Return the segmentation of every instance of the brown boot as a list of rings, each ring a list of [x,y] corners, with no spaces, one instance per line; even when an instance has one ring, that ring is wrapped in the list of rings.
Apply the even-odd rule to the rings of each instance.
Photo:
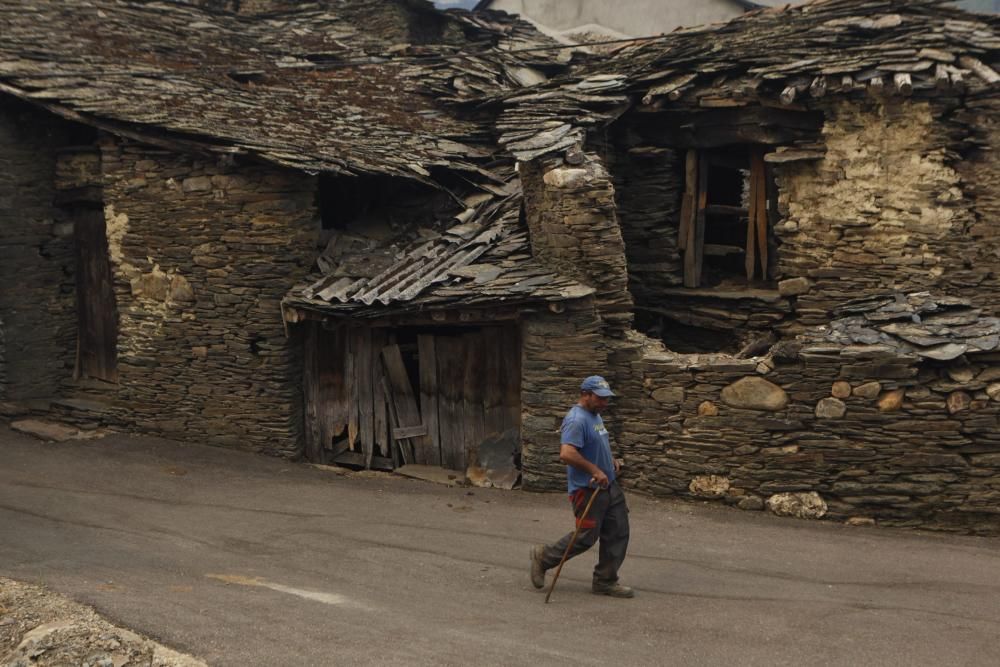
[[[545,569],[542,564],[542,559],[545,547],[544,544],[531,546],[530,554],[531,566],[530,573],[532,585],[537,589],[542,589],[545,584]]]

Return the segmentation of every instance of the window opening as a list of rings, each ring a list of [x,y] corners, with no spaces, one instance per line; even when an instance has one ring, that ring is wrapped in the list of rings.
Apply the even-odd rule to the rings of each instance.
[[[748,284],[767,279],[769,266],[768,186],[771,178],[763,159],[763,150],[752,146],[735,146],[730,148],[708,151],[688,150],[685,162],[685,191],[683,195],[678,239],[680,248],[684,253],[684,286],[689,287],[716,286],[722,284]]]

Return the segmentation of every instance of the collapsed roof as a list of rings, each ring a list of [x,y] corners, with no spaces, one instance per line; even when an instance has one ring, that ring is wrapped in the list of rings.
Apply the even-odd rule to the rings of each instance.
[[[352,0],[348,2],[271,3],[274,11],[237,13],[224,0],[181,1],[94,0],[86,3],[39,0],[30,4],[0,2],[0,91],[45,107],[56,114],[153,145],[243,155],[310,172],[401,176],[441,186],[435,167],[463,174],[465,185],[451,196],[471,201],[443,224],[428,220],[384,243],[341,245],[335,266],[324,256],[318,262],[324,274],[314,283],[291,290],[287,302],[307,309],[361,315],[432,306],[555,300],[585,296],[594,290],[557,275],[533,261],[525,229],[519,220],[520,190],[509,159],[497,162],[492,115],[463,107],[465,102],[545,80],[544,68],[563,68],[567,56],[528,24],[502,13],[439,12],[426,0]],[[352,252],[359,252],[366,262],[350,262]],[[349,267],[365,267],[350,276]]]
[[[924,292],[904,294],[900,293],[874,295],[850,301],[833,312],[837,318],[828,325],[812,329],[799,340],[803,344],[801,355],[806,358],[823,358],[829,356],[865,356],[889,354],[906,358],[950,361],[966,354],[994,352],[1000,345],[1000,318],[985,315],[981,309],[974,307],[969,300]]]
[[[466,199],[466,208],[442,224],[401,225],[397,230],[386,229],[386,225],[362,225],[334,234],[318,263],[323,275],[291,290],[283,301],[284,306],[339,316],[378,317],[416,311],[550,302],[581,298],[593,294],[595,289],[559,275],[533,258],[527,232],[520,219],[521,194],[518,180],[511,174],[506,184],[491,195],[475,193]]]
[[[974,14],[946,6],[946,0],[815,0],[804,5],[759,9],[722,24],[679,30],[662,37],[632,41],[602,61],[573,69],[570,73],[525,91],[504,92],[500,98],[506,108],[500,119],[501,142],[520,160],[529,160],[582,143],[587,128],[606,125],[632,107],[647,110],[729,108],[760,104],[788,108],[807,108],[812,99],[867,91],[889,95],[938,94],[942,92],[992,93],[1000,82],[994,67],[1000,60],[1000,17]]]

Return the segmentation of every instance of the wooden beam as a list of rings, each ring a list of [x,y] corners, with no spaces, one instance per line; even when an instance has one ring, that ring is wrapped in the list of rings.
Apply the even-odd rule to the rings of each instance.
[[[484,392],[491,382],[496,382],[497,378],[491,378],[487,375],[485,340],[483,333],[468,333],[463,336],[465,353],[464,378],[462,392],[463,398],[464,432],[464,462],[460,470],[464,470],[469,466],[477,463],[479,446],[486,435]]]
[[[896,90],[901,94],[907,96],[911,95],[913,88],[910,73],[900,72],[895,74],[893,80]]]
[[[375,438],[374,433],[374,396],[372,382],[372,368],[373,356],[378,353],[371,348],[371,328],[363,327],[354,330],[355,350],[355,381],[357,388],[356,395],[358,403],[357,411],[358,417],[358,439],[360,443],[362,452],[365,456],[366,460],[370,460],[374,453]]]
[[[317,356],[317,333],[318,323],[308,323],[304,340],[303,396],[305,405],[304,415],[305,421],[305,455],[308,460],[317,463],[324,463],[325,445],[322,441],[320,434],[320,426],[317,411],[319,399],[319,373]]]
[[[382,376],[380,383],[387,406],[390,427],[394,429],[398,427],[399,420],[388,379]],[[391,447],[393,464],[398,467],[401,464],[411,463],[413,459],[409,441],[410,440],[404,439],[395,442],[397,446]]]

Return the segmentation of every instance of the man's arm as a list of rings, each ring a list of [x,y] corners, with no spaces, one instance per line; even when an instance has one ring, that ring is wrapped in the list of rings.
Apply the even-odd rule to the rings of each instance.
[[[560,460],[564,463],[591,475],[592,481],[601,487],[607,487],[608,483],[607,475],[597,466],[583,457],[578,448],[572,444],[562,443],[560,451]]]

